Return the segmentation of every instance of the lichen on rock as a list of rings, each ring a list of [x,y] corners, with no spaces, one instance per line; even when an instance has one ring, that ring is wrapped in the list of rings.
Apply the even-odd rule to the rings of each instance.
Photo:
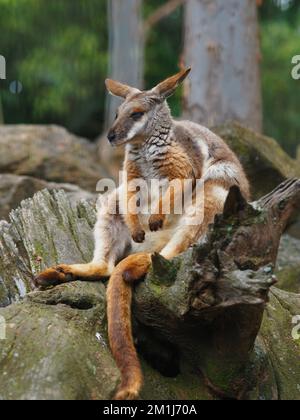
[[[63,191],[56,191],[50,192],[45,190],[36,194],[33,198],[23,201],[20,207],[10,214],[10,224],[4,221],[0,222],[0,306],[4,306],[17,300],[32,289],[32,277],[41,270],[60,263],[73,263],[88,262],[92,257],[94,244],[92,231],[96,218],[95,206],[91,203],[83,201],[74,206]]]
[[[259,134],[236,123],[230,123],[217,127],[213,130],[222,137],[235,152],[239,158],[250,180],[252,188],[253,198],[257,199],[266,194],[286,179],[296,177],[300,178],[300,166],[298,162],[290,157],[280,146],[275,140],[266,136]]]
[[[145,382],[141,397],[146,400],[156,399],[173,400],[196,399],[201,400],[231,398],[238,399],[300,399],[299,391],[300,373],[299,368],[300,346],[291,335],[293,314],[300,313],[299,296],[273,288],[270,302],[265,313],[261,331],[253,347],[249,348],[259,328],[267,292],[273,281],[272,272],[263,267],[259,270],[239,269],[225,251],[230,237],[238,248],[239,232],[237,224],[226,239],[226,219],[222,215],[216,223],[216,229],[221,229],[222,235],[213,234],[213,246],[209,249],[197,246],[170,263],[155,256],[152,273],[136,288],[133,307],[136,342],[142,360]],[[54,400],[111,399],[121,377],[109,350],[107,337],[105,283],[75,282],[44,291],[32,291],[31,279],[39,271],[54,264],[87,262],[91,259],[94,245],[92,232],[96,217],[95,207],[90,203],[83,201],[76,205],[71,203],[65,192],[43,190],[10,214],[10,222],[0,223],[0,311],[7,324],[7,339],[0,342],[0,400]],[[256,228],[259,233],[266,222],[265,217],[257,218],[256,212],[247,212],[247,229],[251,229],[250,216],[255,215],[257,224]],[[235,357],[239,353],[248,356],[246,361]],[[222,266],[230,268],[224,275]]]

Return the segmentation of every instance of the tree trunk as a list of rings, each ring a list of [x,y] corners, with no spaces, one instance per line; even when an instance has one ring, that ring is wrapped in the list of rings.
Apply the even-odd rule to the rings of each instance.
[[[182,360],[192,364],[194,369],[201,373],[207,385],[217,396],[225,398],[244,399],[249,398],[249,392],[256,386],[261,386],[259,377],[270,380],[270,372],[266,365],[259,367],[253,360],[253,352],[271,287],[277,281],[272,274],[276,261],[280,239],[291,217],[300,210],[300,180],[287,180],[271,193],[252,205],[247,204],[236,187],[232,188],[226,202],[223,215],[217,217],[212,227],[205,245],[196,246],[192,250],[170,263],[158,255],[154,256],[152,272],[138,288],[135,295],[135,314],[141,326],[150,328],[151,333],[148,339],[146,330],[142,348],[147,358],[150,347],[153,360],[155,344],[154,336],[159,338],[160,342],[167,343],[171,354],[176,354],[178,370]],[[299,357],[299,350],[295,342],[295,350]],[[159,350],[154,361],[159,360]],[[169,363],[174,361],[170,356]],[[300,380],[300,370],[297,374]]]
[[[138,88],[143,88],[144,66],[144,30],[142,16],[142,0],[108,0],[109,36],[109,63],[108,76],[111,78]],[[113,151],[106,138],[106,134],[108,129],[112,124],[115,118],[117,108],[122,102],[120,98],[107,94],[106,101],[106,114],[104,132],[98,139],[98,153],[102,163],[111,176],[118,180],[119,169],[123,154],[122,148]]]
[[[229,120],[235,120],[256,131],[262,131],[262,109],[260,75],[260,53],[257,14],[256,3],[252,0],[189,0],[185,7],[185,44],[184,55],[186,66],[191,66],[193,70],[189,80],[186,84],[184,103],[184,111],[185,117],[199,123],[210,126],[221,124]]]
[[[142,15],[142,0],[108,0],[109,30],[109,77],[123,82],[138,88],[142,88],[143,84],[143,76],[144,72],[143,65],[144,41]],[[110,126],[114,120],[117,106],[121,102],[117,99],[109,95],[107,99],[107,104],[106,127]]]

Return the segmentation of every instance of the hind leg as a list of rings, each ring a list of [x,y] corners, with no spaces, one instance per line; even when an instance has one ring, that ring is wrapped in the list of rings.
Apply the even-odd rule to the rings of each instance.
[[[203,201],[201,201],[199,210],[193,216],[186,215],[182,218],[181,223],[169,243],[162,249],[161,254],[163,257],[170,260],[187,250],[191,246],[196,243],[205,240],[208,231],[209,225],[213,223],[216,215],[222,213],[228,193],[227,189],[212,181],[210,181],[205,184]]]
[[[117,214],[110,214],[109,207],[106,212],[100,211],[98,216],[98,220],[94,230],[95,247],[93,260],[87,264],[66,265],[64,264],[50,268],[39,274],[35,279],[35,283],[36,287],[44,287],[56,285],[77,280],[93,281],[97,281],[110,276],[116,264],[130,252],[131,243],[131,239],[129,231],[122,217]]]

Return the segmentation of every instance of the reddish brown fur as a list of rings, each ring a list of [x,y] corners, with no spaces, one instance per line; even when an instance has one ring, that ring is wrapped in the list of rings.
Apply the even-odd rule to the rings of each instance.
[[[108,78],[105,82],[107,89],[114,95],[119,96],[124,98],[131,92],[132,88],[128,87],[130,86],[125,85],[113,80],[109,79]]]
[[[187,76],[190,73],[191,69],[185,69],[175,75],[170,77],[159,84],[156,88],[157,92],[162,95],[166,97],[170,96],[175,90],[179,85]]]
[[[39,274],[34,280],[35,286],[43,288],[45,287],[57,285],[73,281],[79,279],[83,279],[87,281],[98,281],[107,276],[107,265],[101,265],[95,264],[89,263],[91,264],[80,264],[71,266],[69,265],[61,265],[54,267],[48,269]]]
[[[145,237],[145,232],[142,228],[139,219],[138,215],[131,212],[131,210],[128,205],[128,210],[125,216],[125,220],[128,227],[131,233],[132,238],[135,242],[140,243],[144,241]],[[136,179],[140,179],[142,175],[141,174],[139,168],[132,161],[127,161],[125,168],[127,172],[128,182],[128,187],[130,184],[130,182]],[[137,192],[130,190],[130,187],[127,192],[127,198],[128,204],[133,201],[133,199]]]
[[[112,275],[107,290],[107,306],[109,339],[112,352],[118,366],[121,372],[122,378],[121,384],[115,397],[116,400],[129,400],[137,398],[141,389],[143,382],[143,376],[132,336],[131,313],[132,289],[131,284],[144,276],[149,269],[151,262],[151,257],[147,254],[139,254],[131,256],[124,260],[117,266]]]

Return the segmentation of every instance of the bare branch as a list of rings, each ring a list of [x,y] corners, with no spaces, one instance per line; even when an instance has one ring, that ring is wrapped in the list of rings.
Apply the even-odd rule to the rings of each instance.
[[[167,17],[172,13],[179,7],[184,4],[187,0],[169,0],[167,3],[160,7],[146,19],[145,24],[145,33],[147,34],[151,28],[161,21],[163,19]]]

